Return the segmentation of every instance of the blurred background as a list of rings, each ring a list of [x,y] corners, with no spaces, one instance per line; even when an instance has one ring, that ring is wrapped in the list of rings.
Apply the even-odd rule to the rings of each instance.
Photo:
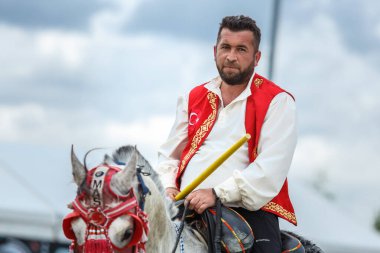
[[[376,0],[250,0],[196,0],[188,1],[166,0],[69,0],[63,1],[41,0],[30,1],[12,0],[0,0],[0,252],[67,252],[66,243],[61,231],[61,218],[70,211],[65,206],[75,198],[76,188],[71,178],[70,149],[73,143],[80,159],[91,148],[104,147],[110,150],[126,144],[137,145],[141,153],[155,166],[158,146],[165,140],[174,121],[177,97],[195,85],[206,82],[217,75],[213,59],[213,50],[220,21],[224,16],[244,14],[254,18],[262,30],[262,58],[256,72],[272,79],[295,96],[298,108],[299,134],[298,144],[289,176],[290,188],[299,222],[298,228],[282,223],[284,229],[296,231],[313,240],[328,252],[380,252],[380,159],[378,146],[380,141],[380,2]],[[100,162],[105,151],[92,152],[90,159],[94,165]]]

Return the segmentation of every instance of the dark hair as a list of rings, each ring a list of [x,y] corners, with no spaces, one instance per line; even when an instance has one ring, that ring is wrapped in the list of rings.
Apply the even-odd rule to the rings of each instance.
[[[218,43],[220,39],[220,35],[223,28],[226,28],[230,30],[235,32],[247,30],[252,31],[254,39],[254,47],[258,50],[260,43],[261,37],[261,33],[260,28],[256,25],[256,21],[247,16],[241,15],[237,16],[227,16],[223,18],[219,28],[217,40],[217,44]]]

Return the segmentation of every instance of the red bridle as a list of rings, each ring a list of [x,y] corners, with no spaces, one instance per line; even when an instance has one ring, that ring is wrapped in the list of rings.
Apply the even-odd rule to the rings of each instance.
[[[120,252],[125,253],[134,252],[145,252],[145,244],[149,230],[147,214],[140,209],[132,187],[127,195],[121,196],[114,193],[110,187],[110,182],[113,175],[120,171],[119,168],[106,165],[101,165],[89,171],[87,179],[87,184],[91,186],[91,205],[87,209],[81,202],[85,197],[84,193],[80,195],[72,202],[73,212],[67,215],[63,221],[63,230],[66,237],[72,240],[71,250],[77,249],[78,252],[89,253]],[[108,235],[108,231],[113,221],[123,215],[128,215],[134,220],[134,231],[130,242],[122,248],[119,248],[113,244]],[[76,239],[75,235],[71,227],[71,223],[73,219],[81,217],[87,225],[86,239],[84,245],[78,245]],[[103,193],[110,193],[123,201],[119,204],[112,208],[105,206],[102,199]]]

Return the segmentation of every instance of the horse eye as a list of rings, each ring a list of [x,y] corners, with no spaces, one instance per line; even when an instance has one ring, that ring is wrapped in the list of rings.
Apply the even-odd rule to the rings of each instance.
[[[130,236],[131,238],[131,236],[133,233],[133,229],[127,229],[124,234],[124,240],[128,239]]]

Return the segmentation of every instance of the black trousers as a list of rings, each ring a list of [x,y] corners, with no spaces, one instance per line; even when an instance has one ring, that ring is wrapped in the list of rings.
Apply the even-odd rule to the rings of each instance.
[[[281,253],[281,237],[278,218],[277,216],[271,213],[264,211],[260,210],[256,211],[251,211],[241,208],[232,208],[245,218],[252,228],[255,240],[253,247],[250,253]]]

